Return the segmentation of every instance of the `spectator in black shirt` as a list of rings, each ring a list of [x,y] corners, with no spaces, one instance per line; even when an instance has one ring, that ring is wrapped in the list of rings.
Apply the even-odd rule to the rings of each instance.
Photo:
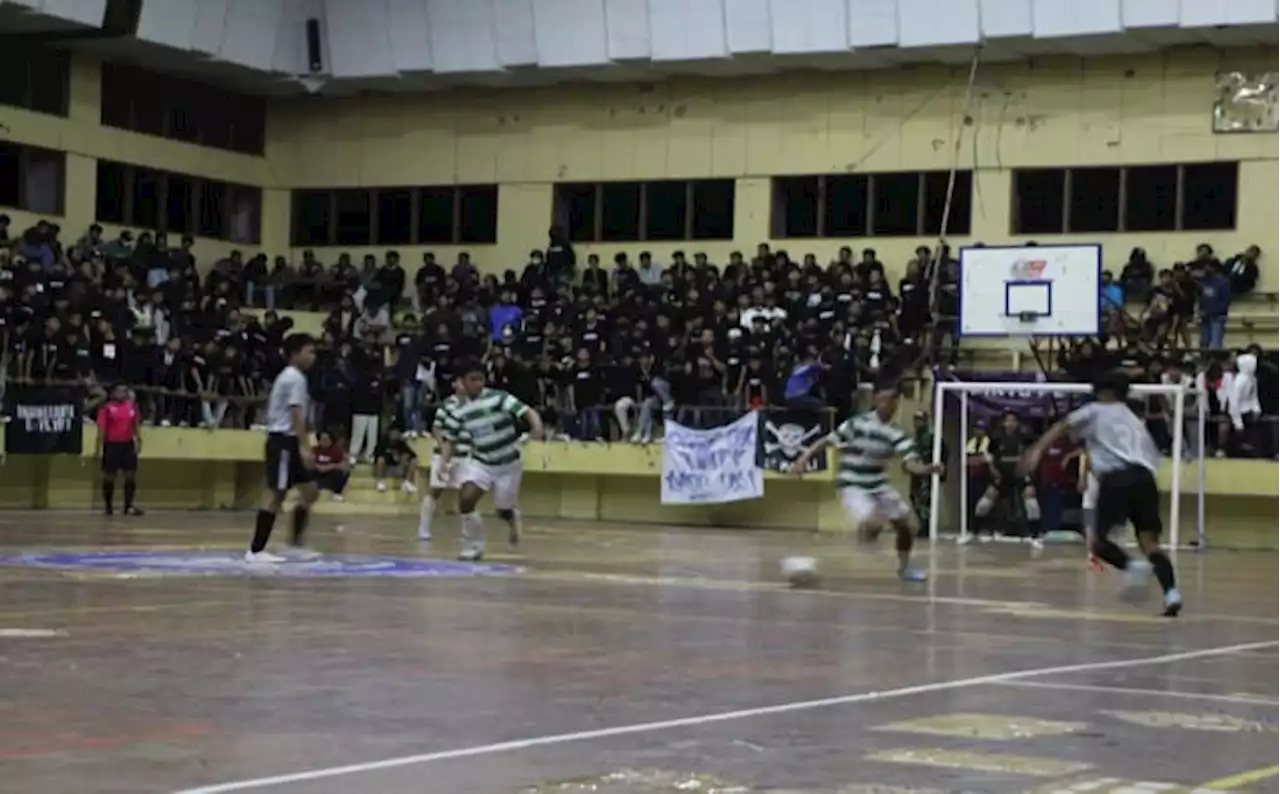
[[[577,263],[574,249],[563,229],[559,227],[552,227],[548,233],[548,243],[545,256],[546,279],[552,284],[557,285],[567,283],[572,280]]]
[[[415,483],[417,455],[405,440],[400,430],[392,427],[378,442],[373,452],[376,487],[379,492],[387,489],[386,479],[401,479],[401,490],[407,493],[413,493],[418,490]]]
[[[579,349],[574,362],[568,373],[567,388],[568,398],[565,403],[567,431],[573,438],[581,440],[603,440],[603,434],[600,410],[603,400],[603,382],[598,370],[594,365],[591,352],[585,349]]]
[[[608,272],[601,268],[598,255],[593,253],[587,256],[587,265],[582,274],[582,284],[586,295],[598,295],[607,299],[610,293]]]

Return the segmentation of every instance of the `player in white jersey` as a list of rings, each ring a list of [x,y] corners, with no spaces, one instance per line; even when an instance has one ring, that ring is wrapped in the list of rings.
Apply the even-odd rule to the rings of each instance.
[[[456,468],[443,466],[441,451],[443,444],[443,433],[444,419],[453,408],[466,400],[461,378],[455,378],[452,383],[453,393],[437,408],[431,430],[435,445],[430,463],[429,488],[422,501],[420,510],[419,539],[423,541],[431,541],[431,524],[438,501],[445,490],[457,490],[458,485],[455,479]],[[454,460],[463,459],[469,455],[469,437],[462,436],[454,444]]]
[[[842,503],[860,537],[866,540],[875,540],[886,525],[894,527],[899,561],[898,575],[903,581],[922,582],[926,578],[923,572],[910,567],[910,557],[915,535],[908,503],[888,481],[887,466],[894,457],[902,457],[903,468],[910,474],[924,476],[943,473],[943,466],[924,463],[911,436],[891,424],[899,407],[900,392],[895,383],[877,388],[873,397],[873,410],[850,417],[829,434],[813,443],[793,464],[792,471],[800,477],[804,474],[809,460],[829,446],[836,446],[840,453],[837,485]]]
[[[497,513],[509,525],[509,542],[514,546],[520,541],[521,523],[518,501],[522,470],[519,421],[528,422],[530,439],[542,439],[544,432],[542,421],[537,412],[507,392],[486,387],[486,372],[483,364],[473,363],[459,370],[466,400],[451,408],[442,418],[442,469],[452,475],[459,488],[459,508],[464,544],[458,559],[478,562],[484,555],[484,525],[476,507],[484,492],[490,492]],[[470,440],[469,456],[456,461],[459,443]]]
[[[1182,600],[1177,588],[1174,566],[1159,544],[1163,528],[1160,513],[1160,499],[1155,473],[1161,461],[1160,453],[1145,424],[1126,404],[1130,381],[1122,372],[1110,372],[1100,375],[1093,385],[1096,401],[1081,407],[1053,426],[1025,455],[1020,469],[1024,472],[1035,471],[1044,452],[1056,439],[1069,432],[1084,442],[1091,469],[1099,481],[1093,536],[1093,552],[1099,559],[1123,572],[1125,576],[1123,595],[1137,599],[1145,590],[1153,573],[1164,591],[1164,616],[1174,617],[1181,610]],[[1110,537],[1111,532],[1127,523],[1133,523],[1140,549],[1147,559],[1131,559]]]
[[[310,404],[306,371],[315,361],[314,341],[308,334],[292,334],[284,340],[285,367],[273,382],[267,405],[266,475],[267,483],[256,517],[255,532],[245,559],[248,563],[271,564],[294,560],[305,561],[318,556],[303,545],[310,508],[318,496],[314,461],[308,440],[307,417]],[[266,551],[278,512],[290,488],[297,488],[300,500],[294,510],[291,543],[281,556]]]

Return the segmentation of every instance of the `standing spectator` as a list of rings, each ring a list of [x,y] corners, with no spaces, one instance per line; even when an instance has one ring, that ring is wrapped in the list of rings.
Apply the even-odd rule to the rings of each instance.
[[[362,354],[359,361],[355,362],[357,379],[351,398],[352,414],[352,429],[350,451],[352,463],[369,462],[373,460],[376,448],[380,441],[379,431],[382,396],[381,362]]]
[[[1154,266],[1147,258],[1147,254],[1144,248],[1135,247],[1131,251],[1128,259],[1122,269],[1119,282],[1126,300],[1146,301],[1154,282],[1155,272]]]
[[[503,289],[498,296],[498,300],[488,309],[490,334],[495,342],[503,340],[507,329],[515,330],[521,328],[523,317],[523,311],[516,303],[516,296],[514,292],[508,289]]]
[[[1224,342],[1226,319],[1229,312],[1232,292],[1229,278],[1219,270],[1207,267],[1199,267],[1196,273],[1196,285],[1199,291],[1198,304],[1201,324],[1200,333],[1200,346],[1202,350],[1221,350]]]
[[[1260,271],[1257,261],[1261,254],[1260,247],[1251,244],[1245,251],[1230,258],[1224,263],[1230,283],[1232,295],[1236,297],[1250,293],[1255,289],[1260,275]]]
[[[1046,450],[1041,462],[1036,493],[1040,506],[1041,524],[1044,535],[1061,530],[1069,496],[1076,492],[1080,477],[1079,472],[1081,449],[1065,435],[1055,440]]]
[[[416,437],[423,431],[422,412],[426,393],[422,369],[422,356],[421,339],[417,334],[405,331],[398,334],[395,341],[396,352],[394,366],[394,375],[399,394],[400,422],[407,436]]]
[[[591,352],[585,349],[578,349],[572,366],[566,374],[566,399],[564,403],[564,412],[566,419],[566,431],[574,438],[580,440],[603,440],[603,434],[600,407],[603,401],[603,380],[593,364]]]
[[[1231,392],[1227,407],[1233,433],[1233,441],[1238,455],[1251,457],[1257,455],[1260,445],[1257,430],[1258,421],[1261,416],[1261,405],[1258,394],[1257,370],[1258,364],[1257,356],[1250,352],[1241,354],[1236,357],[1236,372],[1231,384]]]
[[[548,236],[548,243],[545,256],[545,266],[548,281],[558,290],[559,285],[570,283],[573,278],[577,263],[575,251],[563,229],[558,226],[554,226],[549,229]]]
[[[316,483],[318,490],[327,490],[331,492],[333,501],[344,501],[343,493],[350,477],[345,452],[330,432],[322,430],[317,437],[317,445],[313,450],[317,474]]]

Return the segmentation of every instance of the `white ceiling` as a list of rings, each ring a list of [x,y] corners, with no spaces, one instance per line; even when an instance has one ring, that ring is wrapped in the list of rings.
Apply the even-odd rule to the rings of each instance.
[[[137,37],[70,41],[66,46],[255,93],[281,95],[306,93],[310,85],[327,94],[433,91],[459,85],[528,86],[575,81],[656,81],[675,75],[739,76],[802,69],[882,69],[921,63],[968,63],[980,41],[984,62],[1012,61],[1047,55],[1091,56],[1148,52],[1187,44],[1221,47],[1277,46],[1276,0],[145,0]],[[100,22],[108,0],[0,0],[0,33],[27,34],[91,30]],[[314,74],[309,72],[304,26],[311,17],[319,23],[325,68]]]

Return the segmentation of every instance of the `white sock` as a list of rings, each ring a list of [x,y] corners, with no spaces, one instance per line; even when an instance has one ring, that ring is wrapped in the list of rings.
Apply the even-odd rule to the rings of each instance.
[[[1028,521],[1038,521],[1041,517],[1040,507],[1037,499],[1033,497],[1024,500],[1024,507]]]
[[[432,520],[436,506],[435,499],[429,494],[422,499],[420,511],[419,535],[425,537],[430,536],[430,529]]]
[[[483,548],[485,531],[483,519],[477,510],[460,516],[464,546],[479,548]]]

